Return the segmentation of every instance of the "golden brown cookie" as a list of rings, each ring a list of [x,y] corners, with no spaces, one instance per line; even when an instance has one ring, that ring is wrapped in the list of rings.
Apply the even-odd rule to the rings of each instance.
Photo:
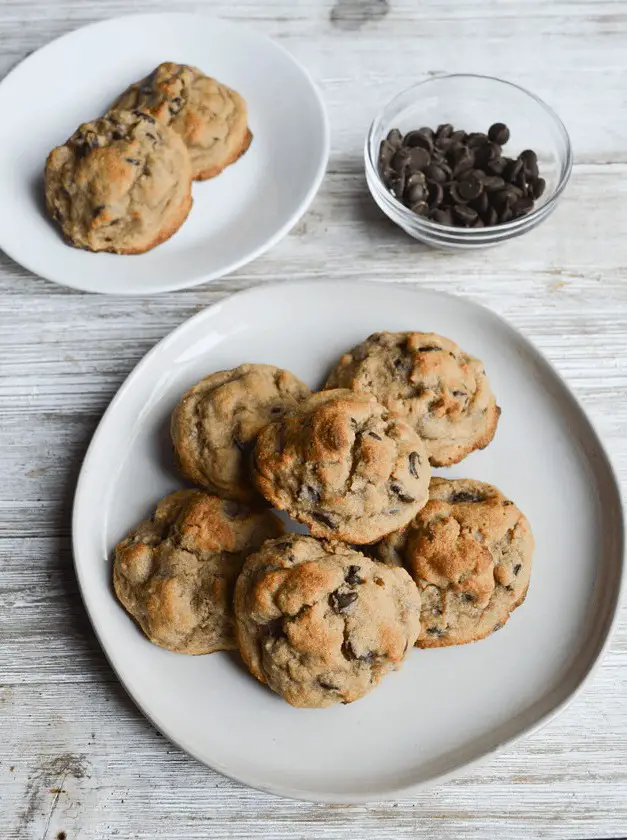
[[[314,708],[353,702],[373,689],[385,674],[400,666],[419,633],[420,600],[417,588],[405,570],[372,561],[344,544],[318,541],[310,537],[294,534],[266,542],[259,552],[249,557],[237,582],[234,601],[237,638],[241,654],[254,676],[294,706]]]
[[[429,502],[406,527],[386,537],[378,546],[378,555],[385,563],[406,568],[420,589],[422,600],[422,630],[417,644],[420,648],[463,644],[484,638],[504,625],[513,610],[523,602],[529,585],[534,541],[528,521],[516,506],[493,486],[474,480],[432,478]]]
[[[74,246],[94,251],[107,251],[122,254],[140,254],[166,240],[176,232],[186,218],[191,207],[191,166],[185,145],[177,134],[148,115],[135,111],[116,111],[79,127],[66,143],[50,152],[45,168],[45,195],[48,212],[59,225],[67,241]]]
[[[391,411],[399,415],[417,431],[424,440],[431,463],[435,466],[446,466],[459,462],[474,450],[486,447],[494,437],[500,412],[489,385],[482,362],[464,352],[453,342],[434,333],[406,332],[381,332],[372,335],[341,358],[327,379],[325,388],[346,388],[372,394]]]
[[[216,372],[206,377],[186,393],[173,413],[171,427],[172,438],[177,459],[182,473],[200,485],[224,497],[248,501],[259,497],[251,483],[249,472],[249,457],[256,435],[267,424],[294,409],[311,394],[310,389],[290,372],[270,365],[246,364],[230,370]]]
[[[245,100],[235,91],[206,75],[196,67],[167,62],[160,65],[145,78],[131,85],[114,103],[113,109],[137,109],[147,112],[164,124],[170,126],[181,136],[189,151],[194,179],[202,180],[216,176],[228,165],[236,161],[248,148],[252,139],[247,123],[247,108]]]
[[[295,412],[267,426],[258,434],[252,465],[254,482],[264,497],[272,504],[308,526],[314,536],[361,544],[371,543],[408,522],[426,502],[431,471],[424,446],[419,436],[403,421],[393,415],[370,395],[346,390],[335,390],[316,393]]]
[[[154,644],[175,652],[190,654],[204,654],[235,647],[232,606],[233,587],[245,558],[266,540],[284,533],[280,521],[268,511],[248,509],[235,502],[222,500],[199,491],[183,490],[169,495],[158,504],[152,519],[140,523],[115,549],[113,572],[114,587],[118,599]]]

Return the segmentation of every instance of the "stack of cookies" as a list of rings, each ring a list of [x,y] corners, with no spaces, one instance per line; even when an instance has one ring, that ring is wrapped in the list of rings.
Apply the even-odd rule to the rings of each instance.
[[[45,197],[48,212],[59,225],[66,240],[75,247],[124,254],[141,254],[172,236],[186,219],[192,205],[191,181],[213,178],[247,150],[252,138],[247,122],[247,107],[243,98],[235,91],[202,73],[198,68],[168,62],[160,65],[147,77],[133,84],[121,94],[104,116],[80,126],[68,140],[49,154],[45,170]]]
[[[291,373],[269,365],[249,364],[207,376],[183,396],[172,417],[172,440],[180,472],[202,489],[178,491],[160,502],[152,519],[137,526],[115,549],[114,584],[118,598],[153,643],[177,652],[198,654],[237,648],[252,674],[295,707],[321,707],[352,702],[369,692],[385,674],[400,667],[410,649],[462,644],[481,639],[500,628],[527,594],[534,541],[526,517],[498,489],[475,480],[431,477],[432,467],[450,466],[492,442],[500,413],[481,363],[449,340],[432,333],[376,333],[339,359],[322,390],[315,394]],[[308,528],[309,535],[287,533],[269,504]]]

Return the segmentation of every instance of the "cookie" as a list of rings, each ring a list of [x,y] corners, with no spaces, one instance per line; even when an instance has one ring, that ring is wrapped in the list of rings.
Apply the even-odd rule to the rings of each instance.
[[[245,558],[267,539],[279,536],[284,531],[280,521],[267,510],[251,510],[231,501],[224,501],[199,491],[183,490],[169,495],[158,504],[152,519],[140,523],[115,549],[113,571],[114,588],[118,599],[154,644],[178,653],[201,654],[235,648],[232,603],[233,588]]]
[[[118,111],[80,126],[67,142],[50,152],[45,169],[45,198],[48,212],[59,225],[66,240],[76,247],[96,251],[106,251],[122,254],[138,254],[153,248],[174,234],[186,218],[192,205],[190,160],[185,146],[178,134],[149,115],[134,111]]]
[[[160,65],[146,77],[128,88],[115,102],[113,108],[136,109],[147,112],[164,124],[168,125],[180,135],[188,149],[191,160],[194,179],[202,180],[216,176],[228,165],[236,161],[248,148],[252,139],[247,123],[247,106],[243,98],[235,91],[191,66],[167,62]]]
[[[202,380],[185,394],[172,415],[171,432],[177,461],[183,474],[200,485],[224,497],[248,502],[258,497],[249,476],[249,460],[255,437],[262,428],[273,420],[281,417],[311,395],[310,389],[290,372],[270,365],[245,364],[234,369],[213,373]]]
[[[432,466],[446,466],[459,462],[474,450],[486,447],[494,437],[500,412],[490,388],[482,363],[461,350],[454,342],[433,333],[407,332],[381,332],[372,335],[341,358],[326,382],[325,388],[349,388],[356,391],[371,393],[390,410],[406,420],[423,438]]]
[[[352,702],[368,693],[386,673],[399,667],[418,636],[420,625],[420,598],[417,588],[404,569],[386,567],[341,543],[320,541],[302,535],[292,534],[265,543],[261,550],[248,558],[236,585],[234,601],[237,639],[241,654],[253,675],[294,706],[316,708]]]
[[[504,625],[513,610],[524,601],[529,584],[534,543],[529,523],[520,510],[495,487],[475,480],[432,478],[429,502],[406,527],[385,538],[378,546],[379,559],[394,566],[404,565],[421,590],[422,606],[421,620],[422,630],[416,645],[424,648],[463,644],[484,638]]]
[[[419,436],[404,422],[392,414],[370,395],[343,390],[316,393],[294,413],[266,427],[257,438],[252,465],[253,480],[264,497],[277,508],[287,511],[293,518],[308,525],[314,536],[361,544],[371,543],[408,522],[427,501],[430,469],[424,446]]]

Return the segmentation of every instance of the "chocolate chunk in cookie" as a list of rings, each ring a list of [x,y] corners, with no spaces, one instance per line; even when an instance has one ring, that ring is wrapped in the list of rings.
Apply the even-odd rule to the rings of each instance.
[[[268,511],[250,509],[231,501],[224,501],[199,491],[186,490],[173,493],[159,503],[152,519],[140,523],[115,549],[113,573],[114,588],[118,599],[154,644],[175,652],[191,654],[206,654],[219,650],[235,648],[232,606],[233,588],[245,558],[267,539],[279,536],[283,531],[280,521]]]
[[[330,543],[295,534],[266,542],[260,551],[248,558],[236,585],[234,602],[237,638],[241,654],[254,676],[294,706],[316,708],[353,702],[373,689],[384,675],[400,666],[419,633],[420,599],[416,586],[404,570],[387,567],[338,542]]]
[[[45,194],[47,210],[60,227],[67,241],[76,247],[97,251],[133,254],[145,252],[172,236],[184,221],[191,207],[191,168],[188,153],[180,137],[168,127],[158,124],[150,115],[129,111],[116,111],[92,122],[81,125],[65,144],[54,149],[48,157],[45,172]]]
[[[422,440],[406,423],[393,415],[370,395],[341,390],[316,393],[295,412],[263,429],[257,439],[253,460],[253,480],[267,500],[309,527],[314,536],[343,540],[357,544],[371,543],[408,522],[426,502],[431,471]]]
[[[194,179],[201,180],[213,177],[239,158],[249,147],[252,137],[247,124],[247,106],[243,98],[235,91],[191,66],[167,62],[160,65],[145,78],[131,85],[115,102],[113,108],[143,111],[170,127],[180,135],[187,147],[191,160]]]
[[[493,486],[470,479],[449,480],[433,477],[430,487],[429,502],[407,526],[388,536],[377,546],[378,557],[392,566],[404,565],[420,588],[422,600],[422,630],[417,644],[420,648],[462,644],[483,638],[504,625],[512,611],[524,601],[529,583],[534,542],[528,521],[516,506]]]
[[[459,462],[474,450],[486,447],[494,436],[500,412],[490,388],[482,363],[461,350],[454,342],[433,333],[405,332],[393,333],[383,332],[374,334],[341,358],[326,382],[325,388],[345,388],[373,394],[379,401],[410,424],[423,439],[433,466],[446,466]]]
[[[249,470],[249,459],[256,435],[265,425],[281,417],[311,395],[310,389],[290,372],[269,365],[246,364],[234,369],[217,372],[206,377],[186,393],[173,413],[171,426],[172,438],[179,466],[185,475],[202,486],[222,496],[245,501],[253,499],[257,495],[250,481]]]

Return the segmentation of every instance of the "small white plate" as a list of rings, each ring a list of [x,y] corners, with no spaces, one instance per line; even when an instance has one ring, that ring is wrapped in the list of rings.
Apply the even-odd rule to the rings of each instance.
[[[81,591],[98,637],[116,672],[135,702],[162,732],[196,758],[227,775],[266,791],[308,800],[341,803],[394,798],[460,771],[550,719],[582,685],[606,645],[618,602],[623,560],[623,519],[618,487],[610,463],[592,426],[563,381],[533,346],[497,315],[462,298],[372,283],[306,282],[263,286],[235,295],[187,321],[153,349],[127,379],[104,416],[85,459],[76,494],[73,522],[74,558]],[[503,413],[494,443],[442,475],[474,477],[497,485],[528,514],[537,543],[529,596],[502,631],[468,646],[411,652],[402,670],[385,678],[371,694],[351,705],[321,710],[293,709],[246,673],[234,654],[188,657],[165,652],[149,643],[112,596],[110,555],[116,542],[166,494],[181,485],[170,459],[169,416],[183,391],[209,372],[252,361],[286,366],[315,388],[339,354],[374,331],[381,329],[437,331],[483,359]]]
[[[87,26],[54,41],[26,59],[0,83],[0,112],[11,117],[0,121],[0,249],[33,272],[61,284],[86,291],[116,294],[143,295],[185,288],[220,277],[249,262],[279,241],[305,212],[322,182],[329,153],[329,125],[321,95],[306,71],[278,44],[241,26],[195,14],[157,14],[122,17]],[[65,141],[80,124],[102,114],[121,91],[165,60],[191,64],[239,91],[248,103],[253,142],[245,155],[214,179],[193,184],[194,205],[186,222],[170,240],[145,254],[134,256],[89,253],[67,246],[45,213],[43,199],[43,171],[48,151]]]

